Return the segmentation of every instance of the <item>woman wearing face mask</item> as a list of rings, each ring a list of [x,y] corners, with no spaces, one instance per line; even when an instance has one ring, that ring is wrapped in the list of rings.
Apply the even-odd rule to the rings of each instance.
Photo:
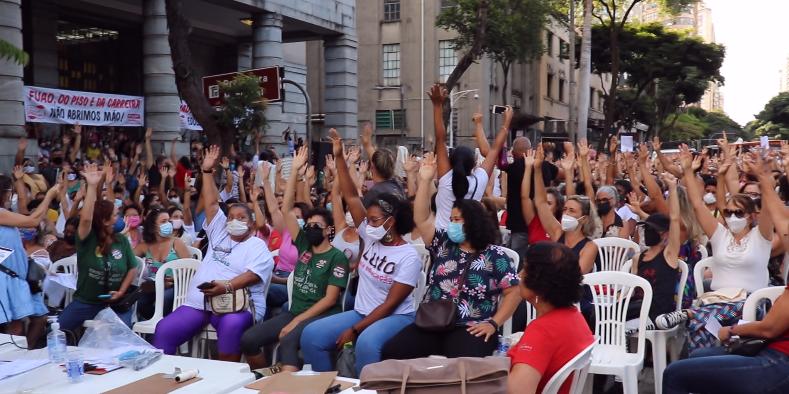
[[[563,206],[562,217],[560,221],[553,215],[547,201],[546,191],[541,171],[534,171],[534,184],[535,188],[534,199],[535,209],[546,233],[550,236],[551,240],[564,244],[572,249],[579,257],[579,262],[583,275],[599,268],[597,245],[590,240],[597,228],[596,213],[587,196],[569,196]],[[539,144],[536,150],[533,167],[540,168],[544,159],[543,144]]]
[[[137,273],[137,261],[126,237],[118,234],[123,228],[123,223],[118,224],[118,208],[114,206],[113,202],[97,199],[97,186],[104,174],[94,164],[86,164],[83,174],[88,185],[76,236],[78,278],[73,301],[67,306],[59,317],[60,326],[62,330],[74,331],[81,328],[85,320],[93,319],[99,311],[123,298]],[[131,309],[119,314],[124,323],[131,327]]]
[[[309,211],[305,217],[307,222],[303,228],[299,226],[295,215],[291,213],[299,169],[305,165],[307,158],[306,149],[301,149],[294,159],[291,173],[286,188],[283,208],[287,213],[284,218],[287,231],[295,236],[293,243],[297,247],[300,257],[294,271],[292,302],[288,310],[284,311],[273,318],[257,324],[245,332],[241,340],[241,348],[252,370],[267,366],[266,359],[260,348],[280,341],[279,358],[282,364],[281,371],[294,372],[300,370],[299,353],[300,340],[303,329],[311,322],[341,311],[340,296],[347,283],[349,272],[347,259],[341,251],[331,245],[330,241],[334,235],[333,221],[329,211],[319,208]]]
[[[493,244],[498,226],[478,201],[467,199],[455,200],[447,230],[436,229],[433,222],[429,220],[429,193],[436,171],[436,161],[429,153],[423,160],[419,175],[419,185],[415,202],[415,220],[431,254],[432,262],[427,283],[426,301],[451,300],[458,304],[456,325],[446,331],[436,332],[426,331],[414,324],[407,326],[386,344],[382,353],[383,359],[408,359],[439,355],[450,357],[482,357],[492,355],[498,344],[496,335],[498,330],[512,315],[520,300],[517,275],[511,260],[499,246]]]
[[[191,210],[185,204],[185,208],[181,209],[180,206],[171,206],[167,209],[173,228],[173,237],[180,239],[183,244],[187,246],[191,246],[195,237],[194,225],[190,213]],[[189,202],[189,197],[187,197],[185,201]],[[188,191],[186,194],[189,195]]]
[[[134,249],[142,240],[142,231],[140,227],[142,223],[140,207],[135,204],[131,204],[124,207],[122,211],[123,212],[122,217],[119,217],[116,224],[121,228],[120,232],[128,238],[130,244]]]
[[[153,316],[155,303],[155,292],[153,292],[153,281],[159,268],[167,262],[182,258],[192,258],[191,254],[184,243],[174,235],[174,226],[170,219],[170,215],[161,208],[154,208],[146,217],[142,225],[143,229],[142,236],[144,241],[134,248],[135,255],[145,258],[145,267],[140,267],[146,271],[144,280],[148,283],[141,285],[145,293],[138,301],[138,314],[141,320],[149,319]],[[172,284],[172,279],[169,275],[165,277],[164,310],[165,316],[171,312],[174,295]]]
[[[753,201],[748,196],[737,194],[727,199],[726,208],[723,212],[727,227],[720,224],[707,209],[701,197],[701,185],[691,168],[692,158],[687,146],[680,146],[680,159],[689,198],[694,207],[696,216],[704,232],[710,239],[714,259],[711,269],[713,276],[710,288],[713,292],[722,289],[742,289],[749,293],[768,286],[768,271],[767,266],[771,249],[773,234],[773,221],[769,214],[758,215],[758,226],[754,226],[757,216]],[[723,326],[736,323],[741,315],[744,301],[725,303],[715,303],[658,316],[655,322],[658,329],[666,329],[682,324],[687,324],[689,330],[690,350],[712,346],[717,343],[717,339],[705,329],[706,323],[710,318],[717,318]],[[696,289],[700,294],[703,289]]]
[[[30,286],[24,278],[28,270],[29,261],[20,234],[19,228],[34,228],[39,225],[46,212],[46,208],[62,187],[58,184],[48,191],[42,203],[28,216],[12,212],[6,208],[10,203],[12,191],[12,180],[8,176],[0,175],[0,229],[0,245],[13,251],[1,264],[19,276],[15,279],[6,273],[0,272],[0,303],[6,312],[0,315],[0,324],[6,324],[6,333],[16,335],[23,335],[25,331],[25,325],[22,319],[30,318],[33,324],[27,329],[28,343],[35,344],[42,333],[45,321],[34,317],[46,315],[47,309],[43,301],[43,296],[39,291],[32,295]]]
[[[206,154],[201,167],[202,179],[202,199],[205,203],[206,220],[203,228],[208,239],[208,252],[188,286],[186,302],[158,323],[154,336],[153,345],[168,354],[174,354],[178,346],[194,337],[209,323],[216,329],[218,341],[218,359],[225,361],[238,361],[241,356],[239,341],[242,333],[257,320],[261,320],[266,313],[265,293],[274,265],[272,257],[263,241],[254,236],[255,228],[251,210],[245,204],[234,204],[229,207],[227,215],[219,209],[218,191],[213,176],[220,151],[219,146],[212,146]],[[210,307],[206,307],[206,297],[228,294],[244,288],[248,289],[253,312],[246,310],[224,314],[214,314]]]
[[[379,194],[366,209],[363,205],[344,159],[342,141],[334,128],[330,132],[341,190],[365,246],[358,268],[359,282],[354,309],[316,321],[306,327],[301,338],[301,345],[305,363],[310,363],[315,371],[329,371],[333,369],[332,353],[352,341],[355,347],[355,367],[357,375],[364,366],[381,360],[381,351],[385,343],[403,328],[413,322],[415,310],[412,292],[420,277],[422,264],[415,249],[401,237],[414,228],[413,214],[409,203],[391,194]]]
[[[676,289],[680,274],[677,263],[680,245],[680,214],[676,180],[670,175],[664,175],[664,181],[669,187],[669,194],[670,217],[660,213],[655,213],[637,224],[643,227],[644,241],[648,249],[633,257],[632,262],[631,273],[642,277],[650,282],[653,292],[652,302],[649,311],[649,320],[647,327],[653,327],[652,323],[658,315],[675,310],[676,304]],[[638,293],[628,309],[628,318],[636,318],[641,304],[640,300],[643,294]]]
[[[522,213],[528,228],[528,244],[532,245],[538,242],[551,240],[550,236],[545,230],[535,207],[534,201],[531,196],[534,170],[534,156],[528,153],[524,153],[525,170],[523,180],[521,183],[521,201]],[[563,206],[562,197],[558,190],[554,188],[550,188],[546,190],[546,202],[551,214],[556,220],[561,221]]]
[[[595,203],[596,209],[602,223],[603,232],[601,237],[618,237],[628,239],[633,230],[631,220],[626,225],[616,211],[616,208],[619,200],[619,196],[617,190],[614,186],[605,185],[600,187],[597,191],[595,198]]]
[[[62,259],[76,254],[76,233],[79,222],[79,217],[69,218],[65,223],[63,233],[63,237],[57,240],[47,247],[52,262],[56,262]]]

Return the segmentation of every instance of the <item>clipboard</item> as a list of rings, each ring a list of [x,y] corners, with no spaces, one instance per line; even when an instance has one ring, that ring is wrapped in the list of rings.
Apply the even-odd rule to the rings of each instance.
[[[162,373],[158,373],[105,392],[102,394],[138,394],[142,393],[149,394],[166,394],[202,380],[199,376],[187,381],[179,383],[173,379],[167,378],[167,374]]]
[[[334,384],[342,384],[347,382],[335,382],[338,371],[322,372],[315,375],[295,375],[291,373],[281,373],[256,381],[244,387],[255,390],[262,394],[284,393],[295,394],[308,394],[323,393]]]

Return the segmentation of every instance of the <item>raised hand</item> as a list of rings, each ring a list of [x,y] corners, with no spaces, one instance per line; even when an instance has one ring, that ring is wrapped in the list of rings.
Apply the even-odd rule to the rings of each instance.
[[[652,146],[653,150],[659,154],[661,153],[661,148],[662,144],[659,137],[655,136],[652,141]]]
[[[361,156],[361,148],[357,146],[353,146],[348,149],[348,156],[347,161],[350,163],[354,163],[358,162]]]
[[[21,180],[24,175],[24,170],[22,165],[15,165],[13,168],[13,173],[12,171],[13,179],[16,180]]]
[[[439,106],[443,105],[444,101],[448,98],[448,91],[444,87],[437,83],[432,85],[430,89],[427,93],[431,100],[434,106],[438,105]]]
[[[306,146],[301,146],[296,153],[293,159],[292,166],[293,170],[301,170],[306,164],[308,160],[308,150]],[[335,132],[336,135],[336,129]]]
[[[114,177],[114,170],[111,163],[106,161],[103,167],[103,172],[105,176],[105,181],[108,183],[112,182],[112,181]]]
[[[80,186],[77,191],[74,201],[80,201],[84,199],[86,192],[86,184],[81,182]]]
[[[261,191],[261,188],[256,186],[255,187],[253,182],[253,186],[250,190],[250,195],[251,201],[257,201]]]
[[[361,140],[364,144],[371,143],[372,139],[373,130],[372,126],[370,122],[365,122],[362,129],[362,133],[360,135]]]
[[[230,165],[230,161],[228,157],[227,156],[223,156],[221,160],[220,165],[224,170],[228,170]]]
[[[141,153],[143,149],[143,146],[140,144],[135,144],[135,151],[134,149],[135,156],[139,156]]]
[[[419,169],[419,179],[426,181],[432,181],[435,176],[437,168],[436,159],[432,152],[426,153],[421,162],[421,165]]]
[[[364,160],[360,162],[358,171],[361,176],[365,176],[369,169],[369,162],[370,161]]]
[[[479,125],[482,123],[483,119],[483,114],[476,112],[478,113],[474,113],[472,117],[472,121],[475,125]]]
[[[334,156],[331,154],[327,154],[325,157],[325,167],[324,167],[327,172],[327,174],[333,176],[336,172],[336,164],[334,160]]]
[[[89,163],[84,165],[82,175],[86,181],[89,186],[96,186],[100,182],[103,172],[99,170],[97,165],[93,163]]]
[[[420,166],[418,161],[415,155],[410,155],[408,159],[406,161],[403,166],[404,171],[408,174],[411,174],[419,171]]]
[[[218,158],[219,158],[220,150],[219,146],[215,145],[211,145],[206,151],[204,155],[203,161],[200,168],[204,171],[210,171],[216,166]]]
[[[533,167],[534,165],[534,156],[533,152],[530,150],[523,154],[524,162],[526,168]]]
[[[534,161],[533,166],[536,168],[541,168],[545,158],[544,151],[542,144],[540,143],[541,144],[537,144],[537,147],[534,156]]]
[[[163,179],[167,177],[167,168],[163,165],[159,167],[158,170],[160,174],[160,175]]]
[[[679,158],[681,166],[683,171],[692,170],[693,158],[691,154],[687,145],[682,143],[679,147]]]
[[[138,187],[142,187],[147,186],[147,181],[148,181],[147,177],[147,173],[144,171],[143,171],[138,178]]]
[[[586,139],[581,139],[578,144],[578,154],[580,158],[584,158],[588,159],[589,157],[589,152],[590,152],[588,143]]]
[[[333,155],[338,157],[343,154],[342,139],[339,134],[335,128],[331,128],[329,131],[329,137],[332,143]]]
[[[28,141],[26,137],[21,137],[18,142],[18,150],[20,151],[25,151],[28,145]]]
[[[270,163],[266,161],[262,161],[260,165],[261,165],[262,169],[261,170],[261,176],[264,182],[265,182],[269,179],[270,173],[272,167],[271,163]],[[278,171],[280,171],[279,168]]]
[[[149,128],[146,128],[145,136],[145,140],[150,140],[152,136],[153,130],[151,127],[147,127]]]
[[[314,182],[316,178],[315,168],[313,165],[309,165],[307,166],[306,167],[306,171],[305,176],[307,180],[310,185],[314,184]]]
[[[701,169],[704,159],[703,153],[693,158],[692,165],[692,169],[695,173],[696,172],[700,169]]]
[[[618,139],[616,135],[615,135],[613,136],[612,136],[609,142],[609,153],[613,156],[616,154],[618,145]]]
[[[243,165],[242,166],[238,166],[236,169],[239,179],[243,179],[243,178],[245,174],[245,169]]]
[[[513,117],[514,116],[514,112],[513,108],[509,105],[507,105],[505,110],[504,113],[504,117],[502,125],[502,127],[509,128],[510,125]]]
[[[662,172],[660,176],[662,181],[665,185],[670,187],[672,186],[676,186],[677,182],[677,178],[672,174],[669,172]]]

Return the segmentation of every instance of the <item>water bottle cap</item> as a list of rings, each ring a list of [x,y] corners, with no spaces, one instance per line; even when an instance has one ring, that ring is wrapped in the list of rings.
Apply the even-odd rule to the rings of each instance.
[[[54,330],[59,330],[60,326],[58,322],[54,322],[51,324],[51,328],[54,332]]]

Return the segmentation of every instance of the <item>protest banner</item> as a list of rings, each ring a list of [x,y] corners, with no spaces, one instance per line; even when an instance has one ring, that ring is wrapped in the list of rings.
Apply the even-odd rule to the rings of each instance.
[[[191,111],[186,102],[182,100],[179,109],[179,116],[181,125],[181,129],[188,130],[195,130],[199,131],[203,130],[201,126],[194,117]]]
[[[144,98],[139,96],[131,96],[77,91],[29,86],[24,86],[24,99],[25,117],[27,122],[66,124],[79,124],[89,126],[143,127],[144,123]]]

